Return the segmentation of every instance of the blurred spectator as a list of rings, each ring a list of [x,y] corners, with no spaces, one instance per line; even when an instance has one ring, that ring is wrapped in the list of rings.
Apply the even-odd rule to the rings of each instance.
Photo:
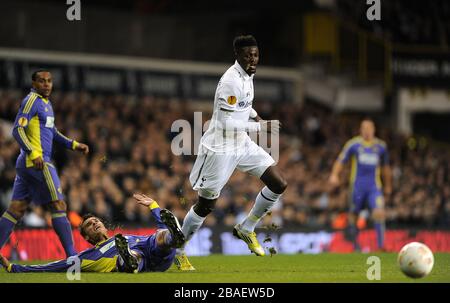
[[[422,1],[413,1],[397,0],[381,1],[381,20],[374,22],[367,19],[366,12],[369,6],[364,1],[344,0],[338,0],[337,13],[341,15],[344,19],[349,19],[366,29],[378,35],[382,35],[397,43],[421,45],[448,46],[450,39],[450,24],[447,20],[450,15],[450,3],[446,0]]]

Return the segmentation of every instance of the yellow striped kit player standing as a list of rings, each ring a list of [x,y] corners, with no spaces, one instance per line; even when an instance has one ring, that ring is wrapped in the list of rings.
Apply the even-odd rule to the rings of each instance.
[[[58,131],[55,125],[55,118],[52,105],[49,99],[52,89],[52,78],[49,71],[41,70],[32,74],[32,81],[33,87],[30,92],[21,103],[19,111],[14,122],[13,135],[20,146],[21,150],[16,162],[16,176],[13,188],[12,200],[8,208],[0,219],[0,248],[4,245],[18,220],[22,218],[30,202],[41,205],[48,204],[52,213],[52,224],[60,239],[66,254],[70,256],[76,254],[73,244],[71,228],[66,216],[67,206],[64,199],[57,171],[51,159],[53,142],[59,143],[69,149],[81,151],[86,155],[89,151],[88,146],[66,137]]]

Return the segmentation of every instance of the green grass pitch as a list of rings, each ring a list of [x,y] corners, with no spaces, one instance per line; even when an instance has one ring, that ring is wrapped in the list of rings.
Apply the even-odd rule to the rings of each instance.
[[[436,253],[434,268],[430,275],[421,279],[413,279],[405,277],[400,271],[396,262],[397,255],[392,253],[366,254],[329,254],[325,253],[316,255],[278,255],[262,257],[250,256],[231,256],[215,255],[204,257],[190,257],[191,263],[198,269],[193,272],[179,272],[174,266],[164,273],[144,273],[136,274],[114,273],[81,273],[81,281],[68,281],[65,273],[40,273],[10,274],[0,268],[0,283],[45,282],[52,283],[109,282],[134,283],[138,282],[151,283],[162,282],[166,283],[213,282],[311,282],[367,282],[371,283],[384,282],[450,282],[450,253]],[[378,256],[381,261],[381,281],[370,281],[365,277],[368,269],[367,258],[372,255]]]

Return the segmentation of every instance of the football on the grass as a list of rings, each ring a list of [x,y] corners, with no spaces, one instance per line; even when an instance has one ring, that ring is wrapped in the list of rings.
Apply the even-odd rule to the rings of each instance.
[[[403,247],[400,251],[398,255],[398,263],[402,272],[407,276],[413,278],[421,278],[427,276],[431,271],[433,267],[434,263],[434,257],[432,252],[425,244],[417,242],[411,242]]]

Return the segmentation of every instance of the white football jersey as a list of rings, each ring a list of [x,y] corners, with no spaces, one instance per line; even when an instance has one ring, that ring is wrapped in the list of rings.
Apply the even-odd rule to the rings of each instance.
[[[243,69],[237,61],[233,64],[222,76],[218,84],[215,95],[213,114],[208,129],[201,138],[200,145],[214,152],[225,152],[234,151],[242,147],[248,137],[247,130],[225,130],[219,120],[219,115],[227,115],[231,119],[244,122],[248,122],[252,108],[252,104],[254,96],[253,75],[249,76]]]

